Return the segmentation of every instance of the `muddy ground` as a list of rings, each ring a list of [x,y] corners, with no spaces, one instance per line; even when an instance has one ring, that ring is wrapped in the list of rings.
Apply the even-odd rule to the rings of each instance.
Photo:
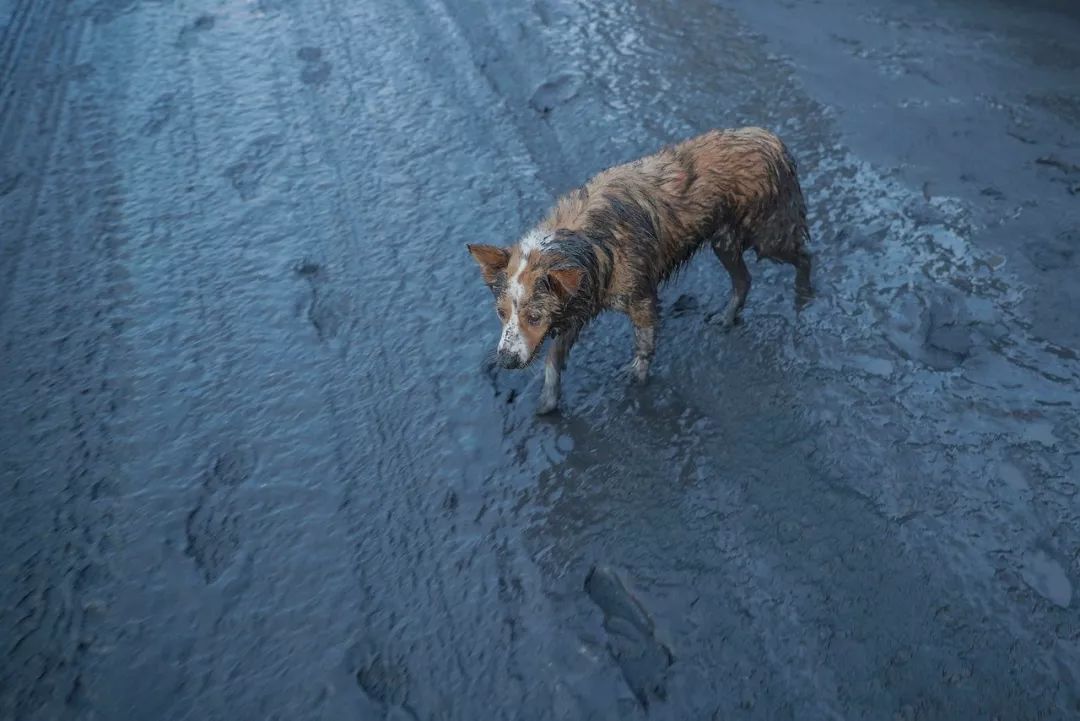
[[[476,719],[1063,719],[1080,717],[1080,275],[1080,13],[1069,2],[689,0],[482,2],[478,0],[0,0],[0,564],[0,720],[9,721]],[[726,273],[703,255],[666,292],[659,354],[649,385],[631,389],[619,373],[631,354],[626,320],[604,316],[579,343],[565,378],[562,415],[534,417],[540,373],[486,370],[499,325],[464,243],[513,241],[561,193],[599,170],[713,126],[764,125],[783,135],[800,161],[813,226],[817,299],[796,315],[790,268],[758,264],[744,322],[727,335],[708,320],[729,293]]]

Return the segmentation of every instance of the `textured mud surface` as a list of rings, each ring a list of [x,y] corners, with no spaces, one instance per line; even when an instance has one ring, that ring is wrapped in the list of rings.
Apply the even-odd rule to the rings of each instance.
[[[827,0],[822,2],[366,0],[0,0],[0,564],[0,720],[255,719],[1062,719],[1080,716],[1080,84],[1080,19],[1067,3]],[[631,353],[628,324],[605,317],[580,342],[564,379],[564,415],[534,418],[540,375],[485,372],[498,324],[463,243],[512,241],[560,193],[600,169],[709,127],[751,123],[776,129],[800,159],[815,237],[817,299],[796,316],[789,268],[757,265],[744,323],[725,336],[707,321],[728,294],[726,274],[704,255],[666,293],[659,354],[649,386],[629,389],[618,374]]]

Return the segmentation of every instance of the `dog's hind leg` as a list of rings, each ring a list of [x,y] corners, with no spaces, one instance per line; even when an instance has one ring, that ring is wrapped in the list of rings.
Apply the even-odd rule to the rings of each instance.
[[[751,285],[751,277],[742,256],[742,245],[736,241],[725,236],[718,236],[711,241],[714,252],[730,275],[732,284],[732,292],[729,300],[722,315],[721,322],[726,329],[733,326],[739,313],[745,304]]]
[[[629,369],[632,379],[641,384],[646,380],[651,362],[655,353],[657,328],[659,324],[659,305],[657,296],[653,295],[631,303],[627,311],[634,328],[634,355]]]
[[[790,246],[782,252],[772,252],[763,256],[794,266],[796,270],[795,283],[796,298],[795,303],[797,309],[801,309],[809,302],[813,295],[813,290],[811,280],[812,257],[803,243],[799,242]]]
[[[813,296],[813,289],[811,281],[812,256],[806,248],[800,245],[793,262],[796,268],[795,288],[796,292],[796,308],[803,308]]]
[[[544,383],[536,413],[541,415],[553,412],[558,406],[561,388],[561,373],[565,366],[570,350],[577,338],[579,331],[575,326],[561,333],[555,339],[550,348],[546,361],[544,371]]]

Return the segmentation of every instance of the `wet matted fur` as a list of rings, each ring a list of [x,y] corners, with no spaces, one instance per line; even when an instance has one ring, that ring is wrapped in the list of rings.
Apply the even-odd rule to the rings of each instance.
[[[502,366],[517,369],[531,363],[546,337],[554,337],[545,368],[545,381],[538,412],[550,412],[558,406],[560,376],[570,349],[584,325],[606,308],[627,313],[635,329],[635,347],[631,369],[634,379],[644,382],[656,347],[659,287],[708,242],[732,278],[732,295],[721,315],[724,326],[732,326],[746,299],[751,280],[742,256],[746,251],[795,266],[797,297],[805,300],[811,293],[806,210],[794,160],[779,137],[759,127],[711,131],[641,159],[603,171],[585,184],[562,197],[544,220],[508,249],[484,244],[468,246],[494,296],[503,327],[497,354]]]

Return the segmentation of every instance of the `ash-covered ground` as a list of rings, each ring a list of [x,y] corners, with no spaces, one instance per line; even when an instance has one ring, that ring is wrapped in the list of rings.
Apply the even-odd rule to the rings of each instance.
[[[478,0],[0,0],[0,563],[0,717],[3,721],[710,719],[1054,720],[1080,717],[1080,47],[1080,13],[1068,2],[688,0],[482,2]],[[751,263],[754,285],[742,324],[727,335],[706,320],[728,296],[727,273],[704,254],[665,293],[659,355],[649,385],[630,389],[619,371],[631,356],[628,323],[605,316],[579,342],[565,377],[562,415],[534,417],[540,374],[485,371],[499,324],[464,243],[512,243],[561,194],[601,169],[709,128],[747,124],[773,128],[798,156],[813,226],[817,299],[796,315],[791,268]]]

